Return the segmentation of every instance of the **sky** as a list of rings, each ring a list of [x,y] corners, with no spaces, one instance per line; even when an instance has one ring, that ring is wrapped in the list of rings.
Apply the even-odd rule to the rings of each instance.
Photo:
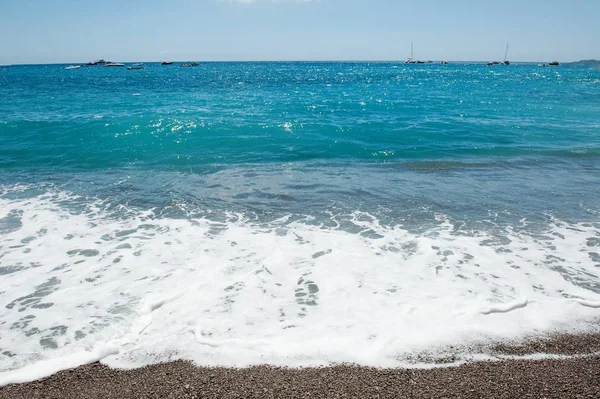
[[[405,60],[410,54],[410,45],[414,42],[415,58],[425,60],[472,61],[503,60],[506,42],[510,42],[509,60],[514,61],[570,61],[600,57],[600,0],[243,0],[0,0],[0,64],[39,63],[73,63],[102,58],[114,61],[251,60]]]

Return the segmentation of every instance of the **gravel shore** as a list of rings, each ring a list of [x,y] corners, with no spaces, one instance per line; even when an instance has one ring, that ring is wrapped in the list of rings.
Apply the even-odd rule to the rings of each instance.
[[[319,398],[323,397],[374,398],[600,398],[600,335],[568,335],[533,341],[529,344],[496,346],[497,353],[524,354],[541,352],[563,354],[584,354],[578,357],[563,359],[487,361],[470,363],[455,367],[443,367],[427,369],[380,369],[348,365],[297,369],[262,366],[241,369],[196,367],[190,362],[178,361],[131,370],[116,370],[97,363],[61,372],[43,380],[0,388],[0,398],[252,398]]]

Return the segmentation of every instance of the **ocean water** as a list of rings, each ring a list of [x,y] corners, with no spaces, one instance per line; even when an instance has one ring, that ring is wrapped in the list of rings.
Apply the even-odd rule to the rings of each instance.
[[[552,331],[586,329],[600,311],[600,71],[518,65],[489,67],[481,65],[406,65],[399,63],[206,63],[194,68],[148,64],[144,70],[96,67],[66,70],[60,65],[0,67],[0,369],[3,382],[100,359],[111,366],[130,367],[182,357],[206,365],[286,364],[291,366],[348,362],[380,366],[400,365],[412,353],[461,343],[484,342]]]

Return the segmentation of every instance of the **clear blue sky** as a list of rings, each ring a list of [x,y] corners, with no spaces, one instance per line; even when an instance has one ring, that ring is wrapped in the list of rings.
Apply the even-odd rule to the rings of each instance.
[[[409,55],[411,41],[415,43],[415,58],[438,60],[495,60],[503,58],[506,41],[511,43],[509,58],[514,61],[565,61],[600,57],[600,0],[278,0],[0,0],[0,64],[32,63],[81,62],[103,57],[114,61],[191,60],[401,60]]]

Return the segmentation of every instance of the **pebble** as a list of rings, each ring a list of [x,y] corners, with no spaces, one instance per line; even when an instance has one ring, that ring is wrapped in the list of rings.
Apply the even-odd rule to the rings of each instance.
[[[515,346],[495,347],[496,351],[513,354],[534,353],[543,349],[550,353],[577,351],[587,355],[565,359],[484,361],[468,363],[460,366],[425,369],[382,369],[349,365],[301,369],[261,366],[240,369],[195,367],[191,362],[181,361],[149,366],[132,370],[118,370],[96,363],[61,372],[42,380],[0,388],[0,399],[58,398],[62,399],[79,398],[186,398],[334,398],[484,398],[600,398],[600,334],[583,336],[570,336]]]

